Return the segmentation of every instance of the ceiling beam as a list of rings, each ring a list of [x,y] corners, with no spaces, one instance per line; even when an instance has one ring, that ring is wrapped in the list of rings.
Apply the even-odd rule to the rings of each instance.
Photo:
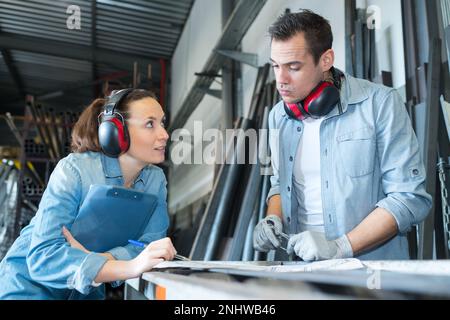
[[[24,84],[16,67],[14,64],[12,57],[9,50],[1,48],[1,52],[2,56],[5,63],[7,67],[11,77],[20,95],[20,96],[25,97],[26,94]]]
[[[0,49],[17,50],[37,53],[79,60],[92,61],[94,55],[97,61],[117,65],[120,63],[121,66],[127,65],[131,68],[133,62],[138,62],[139,65],[143,65],[152,64],[152,68],[158,68],[159,64],[159,60],[156,58],[148,58],[144,56],[127,53],[121,53],[116,51],[98,48],[93,49],[88,45],[83,45],[34,37],[20,35],[9,33],[0,33]]]

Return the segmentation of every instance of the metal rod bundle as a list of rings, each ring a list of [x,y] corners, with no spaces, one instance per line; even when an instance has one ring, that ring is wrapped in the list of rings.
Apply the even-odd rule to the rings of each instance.
[[[251,154],[257,158],[258,153],[255,145],[247,145],[245,135],[238,134],[236,138],[236,144],[232,143],[228,146],[226,154],[228,160],[231,154],[233,160],[222,165],[219,171],[207,206],[204,213],[190,253],[190,258],[194,260],[211,260],[222,258],[229,260],[254,260],[254,254],[252,239],[253,230],[259,218],[261,203],[262,192],[268,192],[268,179],[261,175],[260,165],[257,159],[246,159],[254,161],[252,165],[238,164],[236,156],[238,152],[245,152],[246,155]],[[267,128],[267,119],[270,106],[276,98],[274,83],[267,83],[270,66],[267,64],[259,68],[248,116],[249,117],[240,119],[235,127],[236,132],[245,132],[249,129]],[[265,142],[267,146],[267,135],[260,142],[260,148]],[[225,241],[231,241],[230,245],[220,246]],[[229,248],[228,251],[220,252],[221,247]],[[226,237],[231,236],[231,240]]]

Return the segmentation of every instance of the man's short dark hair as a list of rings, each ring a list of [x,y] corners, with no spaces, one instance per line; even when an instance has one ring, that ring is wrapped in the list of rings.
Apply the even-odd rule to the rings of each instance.
[[[301,12],[293,13],[286,13],[280,16],[269,28],[269,34],[272,40],[278,40],[283,41],[288,40],[297,34],[303,32],[307,45],[316,65],[319,61],[321,56],[326,50],[331,49],[332,45],[333,37],[329,21],[317,14],[309,10],[302,10]]]

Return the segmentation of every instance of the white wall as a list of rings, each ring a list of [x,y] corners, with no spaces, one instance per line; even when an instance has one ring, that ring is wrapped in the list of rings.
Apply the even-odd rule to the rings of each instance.
[[[173,57],[172,62],[170,96],[171,117],[173,120],[183,101],[189,92],[196,79],[195,72],[201,72],[206,62],[222,32],[221,0],[196,0],[194,4]],[[169,181],[169,212],[173,213],[207,194],[212,188],[214,166],[196,164],[175,166],[170,170]],[[184,127],[193,133],[193,121],[202,119],[204,129],[217,127],[220,120],[221,100],[210,96],[206,95],[191,116]],[[211,88],[221,89],[216,83]]]
[[[196,72],[201,72],[205,63],[221,34],[222,27],[221,24],[221,0],[195,0],[194,4],[172,59],[171,63],[172,67],[171,74],[171,118],[173,119],[197,77],[193,74]]]

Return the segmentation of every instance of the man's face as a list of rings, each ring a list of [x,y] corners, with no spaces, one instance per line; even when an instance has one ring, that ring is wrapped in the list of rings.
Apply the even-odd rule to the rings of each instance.
[[[277,88],[283,100],[287,103],[293,103],[304,99],[311,91],[323,78],[323,74],[320,61],[316,66],[313,58],[308,49],[307,43],[304,38],[303,33],[299,33],[287,40],[283,41],[273,39],[271,45],[271,60],[277,83]]]

